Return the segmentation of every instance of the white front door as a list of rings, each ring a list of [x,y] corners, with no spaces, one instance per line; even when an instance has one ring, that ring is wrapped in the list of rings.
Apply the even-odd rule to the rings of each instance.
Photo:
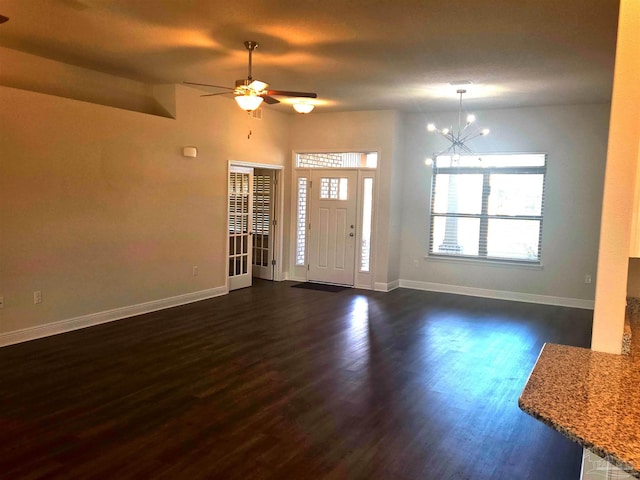
[[[356,225],[357,171],[318,170],[311,172],[311,193],[309,237],[309,262],[308,281],[349,285],[354,285]]]
[[[229,175],[229,188],[228,192],[229,200],[229,247],[228,270],[229,290],[233,290],[251,286],[252,282],[252,201],[253,179],[253,168],[230,166]]]

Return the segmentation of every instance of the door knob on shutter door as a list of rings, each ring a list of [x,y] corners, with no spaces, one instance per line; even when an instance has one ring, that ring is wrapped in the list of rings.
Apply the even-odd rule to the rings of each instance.
[[[349,228],[354,229],[355,228],[353,224],[349,226],[351,227]]]
[[[350,233],[349,235],[350,237],[354,237],[354,233]]]

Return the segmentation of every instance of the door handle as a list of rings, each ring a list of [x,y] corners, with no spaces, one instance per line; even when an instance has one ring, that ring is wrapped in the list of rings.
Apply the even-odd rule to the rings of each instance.
[[[349,235],[350,237],[354,237],[354,233],[350,233]]]

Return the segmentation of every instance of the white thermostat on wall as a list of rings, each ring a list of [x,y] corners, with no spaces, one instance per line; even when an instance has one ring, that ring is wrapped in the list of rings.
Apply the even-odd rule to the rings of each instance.
[[[183,156],[186,157],[196,158],[197,156],[197,147],[187,146],[183,148]]]

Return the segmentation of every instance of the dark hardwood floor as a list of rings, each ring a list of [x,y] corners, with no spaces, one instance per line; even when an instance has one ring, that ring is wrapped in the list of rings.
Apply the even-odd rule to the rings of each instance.
[[[69,479],[498,479],[578,479],[582,449],[519,410],[516,402],[544,341],[584,346],[590,343],[592,311],[483,299],[400,289],[386,294],[353,290],[334,293],[292,288],[292,282],[256,282],[255,286],[214,299],[0,349],[0,479],[64,478]]]

